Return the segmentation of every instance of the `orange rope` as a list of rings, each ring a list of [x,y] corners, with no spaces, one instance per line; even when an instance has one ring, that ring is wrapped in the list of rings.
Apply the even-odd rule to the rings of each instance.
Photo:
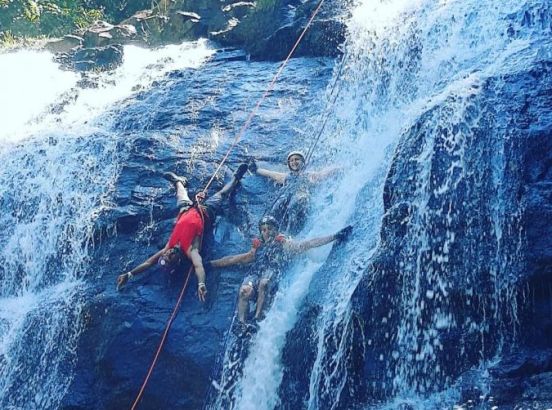
[[[177,314],[179,309],[193,269],[193,264],[189,270],[184,284],[168,322],[153,360],[150,366],[147,374],[142,385],[138,394],[131,408],[133,410],[135,410],[138,404],[141,399],[147,384],[151,375],[156,364],[166,339],[171,326]]]
[[[294,53],[314,19],[320,10],[324,0],[320,0],[311,17],[292,48],[290,52],[278,70],[267,88],[249,115],[246,121],[236,136],[231,146],[226,153],[203,190],[205,194],[219,171],[226,161],[231,152],[235,147],[243,135],[245,131],[250,125],[261,104],[272,90],[276,81]],[[193,264],[189,270],[184,284],[168,322],[150,367],[138,394],[130,410],[135,410],[142,397],[150,377],[157,362],[165,342],[171,326],[178,312],[193,269]],[[204,214],[200,212],[202,219]]]
[[[221,168],[234,148],[242,137],[245,131],[250,125],[255,115],[263,101],[265,100],[269,93],[273,88],[276,81],[294,53],[314,19],[320,10],[324,0],[320,0],[311,17],[292,48],[284,62],[274,76],[272,80],[262,96],[258,101],[256,105],[250,113],[246,121],[239,131],[230,147],[219,164],[203,191],[206,192]]]

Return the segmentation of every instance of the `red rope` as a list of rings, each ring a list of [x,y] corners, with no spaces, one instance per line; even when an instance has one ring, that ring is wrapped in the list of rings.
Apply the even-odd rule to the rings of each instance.
[[[256,105],[250,113],[246,121],[239,131],[230,147],[219,164],[203,191],[206,192],[221,168],[234,148],[242,137],[245,131],[250,125],[255,115],[263,101],[265,100],[269,93],[273,88],[276,81],[294,53],[314,19],[320,10],[324,0],[320,0],[311,17],[286,58],[274,76],[272,80],[260,99],[258,101]]]
[[[138,394],[131,408],[133,410],[135,410],[145,390],[145,388],[156,364],[166,339],[171,326],[177,314],[179,309],[193,269],[193,264],[189,270],[184,284],[168,322],[153,360],[150,366],[147,374],[142,385]]]
[[[317,14],[320,10],[324,0],[320,0],[311,17],[286,58],[274,76],[264,93],[248,116],[246,121],[236,136],[232,144],[226,153],[209,181],[202,192],[206,192],[209,187],[229,156],[231,152],[235,147],[252,121],[261,104],[272,90],[281,73],[291,58]],[[166,327],[153,360],[138,394],[130,410],[135,410],[142,397],[146,387],[163,347],[170,329],[179,309],[193,269],[193,264],[189,270],[184,284]],[[202,217],[203,218],[202,212],[200,212]]]

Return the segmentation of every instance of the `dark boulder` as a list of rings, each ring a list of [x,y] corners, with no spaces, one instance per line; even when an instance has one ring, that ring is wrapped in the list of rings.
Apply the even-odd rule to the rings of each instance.
[[[460,97],[453,96],[427,111],[403,136],[396,150],[384,188],[384,213],[380,245],[353,298],[355,314],[360,317],[373,345],[355,361],[363,364],[360,379],[369,380],[375,369],[383,385],[391,386],[395,377],[421,392],[438,391],[479,366],[482,358],[492,358],[501,351],[502,360],[490,373],[493,396],[503,404],[512,405],[530,398],[549,377],[549,352],[552,347],[552,324],[549,313],[552,306],[552,281],[550,235],[552,184],[552,116],[548,107],[552,106],[552,63],[543,60],[532,69],[497,78],[489,78],[464,97],[463,118],[451,123],[451,113],[455,111]],[[546,388],[539,402],[548,400]],[[366,343],[360,337],[354,344]],[[386,357],[384,361],[373,361],[378,357]]]
[[[84,39],[84,47],[89,48],[100,47],[115,44],[125,44],[130,42],[136,38],[137,34],[136,28],[131,24],[125,24],[113,25],[103,21],[99,21],[87,29],[82,35]]]
[[[84,41],[82,37],[75,35],[67,35],[63,37],[64,38],[48,41],[44,47],[49,51],[53,53],[65,53],[69,52],[73,49],[77,48],[83,45]]]
[[[336,20],[316,20],[311,25],[294,53],[294,57],[302,57],[319,56],[336,57],[341,54],[339,46],[344,42],[346,28],[343,22]],[[294,24],[281,27],[267,38],[252,45],[252,57],[265,60],[278,60],[285,59],[294,46],[305,26],[304,22],[294,22]]]
[[[73,67],[79,71],[89,71],[96,70],[103,71],[113,69],[119,66],[123,60],[123,48],[119,45],[111,45],[103,47],[83,48],[77,50],[71,57]]]

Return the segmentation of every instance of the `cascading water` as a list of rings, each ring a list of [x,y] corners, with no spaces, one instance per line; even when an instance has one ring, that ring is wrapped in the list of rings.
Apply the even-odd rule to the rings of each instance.
[[[486,397],[488,369],[515,340],[518,295],[515,283],[523,240],[515,187],[508,184],[515,174],[515,123],[500,92],[513,74],[529,71],[536,60],[550,57],[550,5],[543,1],[359,1],[351,11],[348,39],[326,98],[318,98],[317,89],[327,81],[329,61],[303,58],[292,61],[242,142],[260,160],[272,161],[286,149],[313,142],[321,122],[314,118],[326,108],[330,119],[313,156],[312,170],[328,164],[343,168],[341,174],[320,184],[314,193],[312,213],[298,239],[330,234],[350,223],[356,226],[349,242],[312,251],[286,272],[270,310],[253,339],[231,407],[243,409],[301,408],[318,409],[369,408],[449,408],[460,402],[464,382]],[[175,287],[162,275],[142,279],[115,295],[112,270],[127,268],[162,243],[170,225],[159,228],[157,200],[169,198],[158,173],[187,165],[193,179],[202,179],[205,164],[230,143],[223,135],[242,124],[253,103],[277,65],[257,62],[214,63],[203,70],[178,71],[182,68],[197,67],[213,52],[203,43],[147,51],[127,46],[123,66],[109,74],[80,76],[59,70],[47,54],[24,52],[0,56],[0,71],[15,73],[0,79],[4,118],[0,135],[0,210],[0,404],[2,408],[58,408],[62,402],[70,407],[118,408],[131,402],[154,345]],[[214,307],[209,313],[190,300],[166,347],[168,353],[142,403],[153,408],[187,406],[197,408],[217,343],[211,343],[225,328],[239,279],[223,271],[208,284]],[[121,185],[120,207],[106,219],[127,229],[92,257],[102,266],[90,266],[100,219]],[[218,245],[242,251],[244,232],[226,225],[216,233]],[[266,199],[246,177],[242,188],[255,199],[246,204],[258,217]],[[81,379],[72,387],[77,342],[87,337],[78,369]],[[106,321],[83,334],[90,311]],[[87,291],[103,293],[89,312]],[[231,160],[244,160],[241,150]]]
[[[85,88],[76,74],[61,71],[48,53],[22,52],[0,55],[0,71],[13,74],[0,78],[0,93],[4,115],[0,135],[0,204],[1,214],[0,253],[0,407],[4,409],[29,408],[57,408],[68,388],[76,359],[76,348],[83,325],[82,309],[88,281],[95,281],[94,268],[87,264],[97,236],[95,224],[99,215],[110,206],[109,198],[117,178],[121,161],[125,158],[125,144],[112,128],[117,112],[116,104],[132,96],[137,90],[147,89],[156,78],[161,78],[169,71],[199,66],[212,52],[205,43],[167,47],[153,52],[127,46],[124,65],[110,74],[89,76],[84,83],[95,83],[95,87]]]
[[[419,408],[451,406],[459,401],[459,373],[473,369],[480,375],[472,380],[485,393],[485,370],[489,362],[500,355],[504,346],[514,343],[518,311],[515,278],[521,267],[521,211],[515,203],[515,189],[506,185],[513,172],[508,165],[507,154],[514,144],[507,114],[497,113],[488,98],[494,88],[500,89],[500,78],[526,70],[550,52],[550,5],[546,2],[490,1],[484,3],[471,1],[360,1],[352,12],[343,66],[339,71],[340,95],[331,112],[332,117],[314,158],[344,166],[343,177],[318,192],[316,207],[301,237],[321,236],[351,220],[356,226],[353,243],[337,249],[324,264],[327,254],[317,250],[316,262],[300,263],[287,273],[273,306],[253,340],[234,408],[248,409],[293,408],[345,408],[356,400],[394,407],[406,404]],[[286,337],[296,327],[306,294],[321,309],[313,326],[315,356],[296,372],[307,372],[308,392],[303,391],[283,362],[287,350],[298,351]],[[373,378],[361,380],[369,397],[355,397],[359,389],[350,381],[351,353],[361,339],[366,362],[373,360]],[[363,301],[371,315],[365,326],[358,326],[351,311],[351,295],[362,278],[365,289],[375,287],[373,300]],[[384,232],[385,243],[379,240],[383,220],[404,226],[402,245],[387,243],[396,232]],[[383,261],[395,258],[397,266]]]

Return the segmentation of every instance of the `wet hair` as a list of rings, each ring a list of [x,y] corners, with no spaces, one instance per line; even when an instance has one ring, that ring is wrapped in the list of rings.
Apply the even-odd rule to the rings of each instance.
[[[269,225],[273,227],[274,228],[278,228],[278,223],[274,217],[270,215],[266,215],[261,218],[258,225],[259,229],[260,230],[263,225]]]
[[[158,265],[164,270],[169,271],[181,262],[183,254],[179,246],[174,246],[168,250],[160,257],[158,261]]]

